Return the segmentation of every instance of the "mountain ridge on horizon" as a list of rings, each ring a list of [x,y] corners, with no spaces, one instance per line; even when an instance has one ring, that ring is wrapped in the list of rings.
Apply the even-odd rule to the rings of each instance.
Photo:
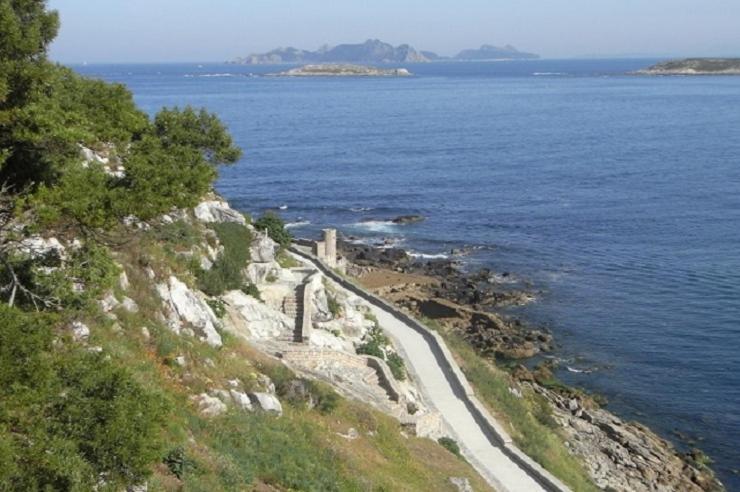
[[[474,60],[478,61],[493,60],[510,60],[537,59],[539,55],[520,51],[512,45],[501,47],[485,44],[477,49],[470,49],[464,50],[452,57],[441,56],[432,51],[418,50],[408,44],[403,44],[396,46],[383,42],[378,39],[369,39],[363,43],[351,44],[340,44],[332,47],[325,45],[314,51],[300,49],[293,47],[277,48],[265,53],[250,54],[246,57],[236,59],[233,63],[246,64],[338,63],[413,63],[439,61],[457,61]]]

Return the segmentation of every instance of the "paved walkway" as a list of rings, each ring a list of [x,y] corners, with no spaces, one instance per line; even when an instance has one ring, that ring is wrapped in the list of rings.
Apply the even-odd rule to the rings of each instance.
[[[466,456],[476,467],[481,474],[499,491],[521,492],[530,492],[543,490],[541,486],[522,469],[508,458],[499,448],[488,439],[464,403],[455,396],[453,389],[439,366],[430,346],[423,336],[385,310],[375,306],[371,306],[373,312],[378,319],[379,323],[400,345],[426,393],[432,404],[442,415],[445,420],[457,435],[457,439],[470,456]]]
[[[436,408],[456,435],[454,436],[461,446],[464,455],[485,479],[499,492],[535,492],[544,490],[531,476],[508,457],[497,444],[487,437],[464,402],[457,397],[453,388],[439,364],[429,343],[419,332],[396,317],[390,311],[371,304],[372,312],[377,318],[381,327],[393,337],[406,357],[406,361],[432,406]]]

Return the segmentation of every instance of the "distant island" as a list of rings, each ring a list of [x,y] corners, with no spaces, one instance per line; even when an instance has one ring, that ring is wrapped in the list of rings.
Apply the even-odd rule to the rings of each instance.
[[[532,59],[539,58],[537,54],[522,52],[510,45],[499,47],[488,45],[484,45],[477,49],[464,50],[453,57],[444,57],[430,51],[419,51],[407,44],[395,46],[376,39],[372,39],[358,44],[343,44],[333,47],[325,46],[315,51],[305,50],[291,47],[285,48],[280,48],[261,54],[252,54],[246,57],[237,59],[233,63],[242,64],[300,64],[335,63],[415,63],[439,61],[483,61]]]
[[[511,45],[507,45],[503,47],[498,47],[490,45],[482,45],[480,48],[464,50],[454,57],[456,60],[465,61],[486,61],[509,60],[538,59],[539,55],[520,51]]]
[[[643,75],[740,75],[740,58],[687,58],[689,59],[674,60],[666,61],[638,71],[634,74]]]
[[[288,77],[407,77],[413,75],[405,68],[384,69],[368,66],[344,64],[316,64],[314,65],[307,65],[275,74],[271,74],[271,76]]]

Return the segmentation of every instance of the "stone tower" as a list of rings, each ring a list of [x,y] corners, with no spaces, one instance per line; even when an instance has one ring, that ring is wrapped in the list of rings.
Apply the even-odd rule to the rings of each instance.
[[[337,231],[334,229],[323,229],[323,235],[325,251],[324,250],[325,256],[324,261],[329,267],[334,268],[337,266]]]

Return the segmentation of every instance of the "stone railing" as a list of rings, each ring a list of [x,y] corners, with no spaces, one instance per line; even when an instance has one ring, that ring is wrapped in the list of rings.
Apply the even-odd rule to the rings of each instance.
[[[345,289],[361,297],[373,305],[386,311],[405,324],[419,333],[427,341],[438,364],[445,374],[455,394],[465,405],[491,443],[500,448],[509,458],[523,469],[546,490],[554,492],[569,492],[570,490],[566,485],[519,449],[510,436],[494,418],[480,401],[440,335],[431,330],[409,315],[388,302],[372,294],[330,269],[313,255],[294,246],[290,251],[315,265],[322,273]]]
[[[385,361],[376,357],[370,356],[366,356],[367,366],[375,370],[378,376],[379,384],[386,392],[391,400],[402,405],[404,402],[403,394],[391,372],[389,367]]]
[[[405,403],[402,390],[394,378],[386,362],[376,357],[365,355],[354,355],[329,349],[320,349],[308,347],[295,346],[281,352],[280,358],[286,362],[309,368],[314,364],[330,361],[336,362],[346,366],[359,369],[367,367],[371,369],[377,374],[379,385],[387,394],[391,401],[401,404]]]

